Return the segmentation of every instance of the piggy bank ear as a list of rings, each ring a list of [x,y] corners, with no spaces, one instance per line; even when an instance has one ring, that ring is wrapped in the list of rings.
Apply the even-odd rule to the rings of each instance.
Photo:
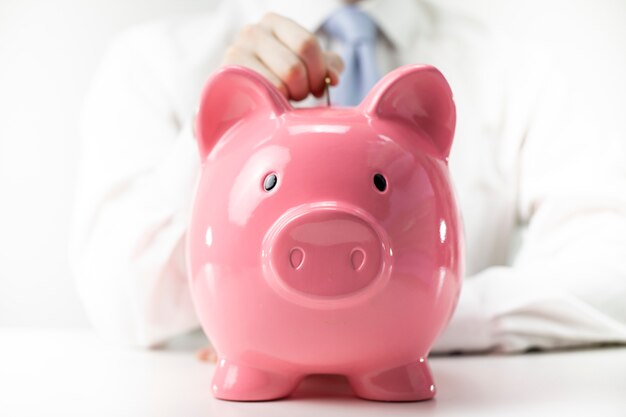
[[[441,158],[447,158],[452,144],[456,119],[456,113],[451,90],[443,75],[434,67],[426,65],[408,65],[400,68],[385,76],[372,90],[359,106],[363,111],[377,118],[397,121],[406,124],[412,129],[424,132],[432,141]]]
[[[253,115],[263,115],[269,119],[277,117],[291,108],[290,104],[268,80],[256,72],[246,68],[237,66],[225,66],[218,70],[210,77],[201,93],[200,104],[196,115],[195,130],[201,159],[205,160],[217,142],[228,130],[241,121]]]

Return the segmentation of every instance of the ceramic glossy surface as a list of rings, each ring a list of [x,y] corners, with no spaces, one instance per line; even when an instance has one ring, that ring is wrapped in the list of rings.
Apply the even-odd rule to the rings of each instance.
[[[202,164],[187,239],[189,280],[198,316],[219,357],[211,388],[216,397],[229,400],[267,400],[288,396],[306,374],[320,373],[344,374],[359,397],[387,401],[409,401],[433,398],[436,390],[426,361],[430,347],[449,320],[458,299],[463,271],[462,227],[446,163],[454,133],[455,109],[450,88],[441,73],[431,66],[405,66],[383,78],[357,108],[326,107],[295,109],[262,76],[241,67],[224,67],[212,75],[203,91],[195,125]]]

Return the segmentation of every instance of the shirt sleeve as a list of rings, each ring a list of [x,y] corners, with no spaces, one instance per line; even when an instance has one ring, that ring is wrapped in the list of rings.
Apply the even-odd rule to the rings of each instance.
[[[449,325],[433,347],[436,352],[494,350],[508,352],[522,351],[532,348],[549,349],[605,343],[626,343],[626,202],[626,129],[623,122],[623,99],[626,95],[626,83],[622,80],[626,69],[626,58],[616,52],[623,48],[626,32],[615,25],[598,34],[578,29],[563,33],[554,43],[544,46],[553,56],[534,61],[545,67],[535,83],[538,93],[519,153],[518,188],[518,210],[522,235],[521,246],[511,265],[490,267],[466,279],[456,311]]]
[[[199,168],[199,160],[191,128],[191,116],[180,118],[173,109],[157,65],[169,65],[166,61],[158,63],[143,53],[141,33],[127,33],[114,42],[101,67],[87,101],[83,118],[83,139],[74,217],[71,233],[70,258],[79,293],[90,321],[104,336],[118,343],[137,346],[152,346],[198,325],[187,285],[184,242],[195,178]]]

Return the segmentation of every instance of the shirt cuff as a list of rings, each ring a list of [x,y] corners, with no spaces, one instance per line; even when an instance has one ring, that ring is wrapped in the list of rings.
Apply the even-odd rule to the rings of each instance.
[[[486,311],[478,291],[472,286],[472,282],[467,280],[463,285],[460,297],[455,311],[448,325],[443,331],[435,342],[431,352],[438,353],[442,353],[465,352],[470,351],[475,352],[488,350],[493,347],[493,339],[491,334],[490,317]]]

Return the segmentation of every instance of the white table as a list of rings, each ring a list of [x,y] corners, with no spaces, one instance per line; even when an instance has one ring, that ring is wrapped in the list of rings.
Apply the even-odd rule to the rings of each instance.
[[[166,349],[154,351],[127,350],[104,345],[94,333],[86,330],[56,330],[0,329],[0,416],[108,416],[113,417],[172,416],[181,417],[290,416],[444,416],[594,416],[626,416],[626,347],[506,356],[464,356],[431,358],[432,370],[439,390],[435,400],[418,403],[385,403],[361,400],[353,397],[345,379],[333,376],[316,376],[307,378],[293,396],[284,400],[268,402],[240,403],[216,400],[211,397],[208,387],[214,366],[196,361],[194,350],[205,342],[201,336],[196,335],[174,343]]]

